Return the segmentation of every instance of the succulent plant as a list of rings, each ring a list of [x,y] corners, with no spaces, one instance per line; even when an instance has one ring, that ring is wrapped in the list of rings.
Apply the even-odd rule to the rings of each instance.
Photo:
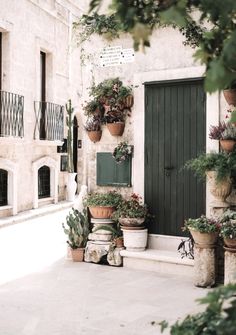
[[[100,117],[97,117],[95,116],[91,118],[88,118],[84,127],[86,131],[99,131],[101,130],[101,126],[102,122]]]
[[[226,129],[222,132],[221,136],[222,136],[221,138],[225,140],[236,140],[236,126],[234,124],[230,123],[228,123]]]

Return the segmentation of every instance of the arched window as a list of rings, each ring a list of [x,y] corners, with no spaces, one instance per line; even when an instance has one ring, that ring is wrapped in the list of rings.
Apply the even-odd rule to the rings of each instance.
[[[45,198],[50,197],[50,169],[49,167],[44,165],[38,171],[38,198]]]
[[[8,172],[6,170],[0,169],[0,206],[6,206],[8,203]]]

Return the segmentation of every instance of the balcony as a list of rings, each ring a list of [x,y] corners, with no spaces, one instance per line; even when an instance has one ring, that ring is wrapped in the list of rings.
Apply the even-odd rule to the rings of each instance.
[[[20,95],[4,91],[0,91],[0,137],[18,137],[22,138],[24,135],[24,124],[23,120],[24,106],[24,97]]]
[[[34,109],[35,113],[36,121],[34,132],[34,139],[46,140],[51,141],[62,141],[64,137],[64,107],[60,105],[48,102],[36,101],[34,103]]]

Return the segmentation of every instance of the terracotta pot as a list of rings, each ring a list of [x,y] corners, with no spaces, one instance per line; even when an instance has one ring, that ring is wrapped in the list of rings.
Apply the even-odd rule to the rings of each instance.
[[[207,248],[212,246],[216,243],[218,235],[218,233],[217,232],[211,233],[202,233],[198,231],[194,230],[190,228],[189,230],[193,238],[195,243],[203,247],[204,246]]]
[[[236,143],[236,141],[232,140],[222,140],[224,139],[220,140],[220,144],[222,149],[227,152],[228,152],[228,153],[233,151]]]
[[[224,238],[224,243],[227,247],[232,249],[236,249],[236,239]]]
[[[95,143],[96,142],[100,141],[102,135],[102,131],[87,131],[87,133],[91,141]]]
[[[109,219],[114,211],[115,211],[115,208],[110,206],[97,206],[95,207],[89,207],[90,213],[92,217],[93,218],[97,218],[102,219],[107,218]]]
[[[210,193],[216,198],[211,205],[214,207],[229,207],[229,205],[226,201],[226,199],[230,194],[232,190],[232,182],[230,176],[224,177],[226,178],[219,182],[216,181],[216,172],[214,171],[209,171],[205,174],[207,175],[207,179],[209,186]]]
[[[119,218],[119,223],[123,226],[142,226],[143,222],[144,224],[145,219],[143,218]]]
[[[126,96],[124,99],[124,104],[126,108],[131,108],[133,106],[134,100],[133,95],[129,94],[131,95]]]
[[[117,248],[121,248],[124,247],[124,242],[123,237],[119,237],[115,239],[115,243]]]
[[[107,127],[109,131],[112,136],[122,136],[123,132],[124,132],[125,124],[124,122],[118,122],[114,123],[107,123]]]
[[[225,99],[229,105],[231,105],[236,106],[236,89],[229,89],[227,90],[223,90],[223,94],[225,98]]]
[[[74,249],[71,248],[71,256],[73,261],[76,262],[82,262],[84,257],[84,248],[80,248]]]

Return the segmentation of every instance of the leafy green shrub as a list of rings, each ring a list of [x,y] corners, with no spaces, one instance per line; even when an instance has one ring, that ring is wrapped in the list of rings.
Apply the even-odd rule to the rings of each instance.
[[[216,178],[217,182],[221,181],[225,178],[231,175],[232,171],[236,171],[236,153],[234,152],[228,154],[223,152],[216,153],[212,152],[214,153],[207,153],[199,155],[198,157],[186,162],[185,167],[188,169],[192,169],[198,177],[205,178],[206,176],[206,172],[211,171],[215,171],[216,173]]]
[[[96,192],[88,194],[87,198],[85,200],[85,204],[89,207],[102,206],[106,206],[117,207],[122,200],[122,196],[118,193],[115,191],[109,191],[111,192],[103,193],[98,193]]]
[[[188,218],[190,219],[185,220],[184,227],[183,231],[184,230],[188,230],[190,229],[201,232],[202,233],[210,233],[219,231],[220,227],[220,221],[212,218],[208,218],[204,215],[201,216],[201,217],[194,219]]]
[[[206,305],[206,309],[202,312],[193,315],[189,315],[182,321],[178,321],[170,327],[170,334],[173,335],[236,335],[236,285],[228,284],[227,286],[223,286],[213,290],[207,294],[205,298],[198,299],[199,302]],[[168,327],[168,323],[165,320],[160,323],[162,332]]]
[[[68,235],[68,239],[67,243],[72,249],[81,248],[85,247],[87,242],[89,231],[89,223],[87,213],[85,209],[82,213],[77,210],[73,208],[72,207],[72,211],[67,215],[66,220],[66,227],[64,223],[63,222],[62,226],[66,235]]]

